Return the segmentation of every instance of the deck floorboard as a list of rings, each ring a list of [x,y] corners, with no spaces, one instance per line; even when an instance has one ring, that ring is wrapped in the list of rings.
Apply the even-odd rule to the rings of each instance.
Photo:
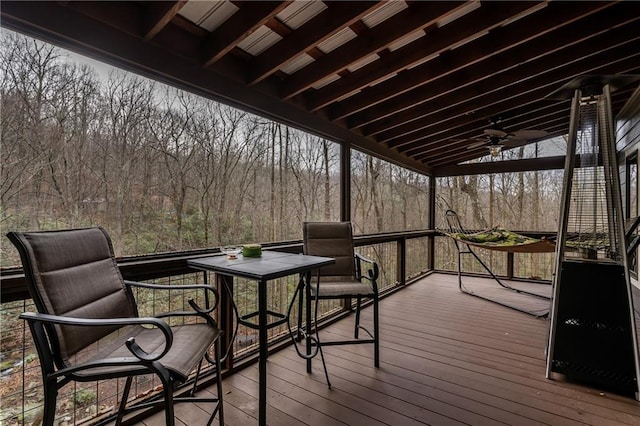
[[[306,374],[304,360],[300,359],[291,347],[270,356],[268,364],[268,423],[272,425],[491,425],[640,425],[640,404],[630,396],[619,395],[561,379],[549,380],[545,379],[545,351],[549,322],[459,292],[455,275],[433,274],[428,277],[381,301],[381,367],[373,368],[373,353],[370,345],[331,346],[324,348],[333,388],[327,388],[320,360],[314,360],[312,374]],[[229,425],[257,424],[257,365],[252,365],[224,380],[225,423]],[[205,424],[209,407],[183,404],[176,407],[177,424],[196,425]],[[321,331],[324,340],[351,336],[353,318],[347,318]],[[464,277],[465,281],[480,291],[497,292],[496,283],[489,279]],[[144,420],[139,426],[158,426],[165,423],[161,412]],[[371,325],[371,307],[363,311],[363,323]],[[517,304],[523,295],[510,296]],[[540,285],[516,283],[520,287]],[[537,299],[531,306],[540,306]]]

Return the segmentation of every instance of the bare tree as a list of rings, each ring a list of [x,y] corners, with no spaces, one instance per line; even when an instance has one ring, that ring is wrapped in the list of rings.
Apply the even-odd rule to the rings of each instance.
[[[488,225],[483,213],[483,209],[478,190],[478,175],[472,175],[470,176],[459,176],[457,180],[460,191],[468,195],[471,202],[472,212],[474,222],[481,228],[488,228]]]
[[[140,186],[135,184],[138,176],[136,172],[143,158],[148,137],[148,124],[153,102],[154,84],[140,78],[119,72],[115,72],[110,75],[105,88],[104,99],[107,129],[103,129],[108,137],[101,149],[105,160],[102,170],[102,178],[108,185],[105,189],[105,197],[114,233],[115,249],[119,254],[122,250],[122,243],[126,232],[135,231],[130,225],[131,207],[135,205],[136,190]]]
[[[48,133],[51,122],[51,101],[56,95],[59,60],[61,54],[55,47],[12,33],[3,33],[4,40],[2,53],[3,93],[7,92],[12,109],[3,121],[3,134],[15,134],[13,148],[22,164],[9,162],[3,169],[11,188],[23,188],[28,185],[29,199],[25,202],[30,210],[30,228],[40,229],[41,212],[49,210],[44,205],[49,199],[45,194],[49,188],[50,178],[48,166],[54,161],[55,151],[49,146],[54,142]],[[29,172],[18,177],[13,172],[29,162]],[[12,191],[3,190],[5,199]],[[18,192],[13,192],[12,197],[18,196]],[[16,113],[11,120],[12,113]],[[12,142],[10,137],[7,142]]]
[[[173,207],[172,216],[175,220],[175,243],[171,244],[167,241],[168,247],[174,250],[183,250],[183,231],[185,211],[187,207],[187,199],[188,193],[191,188],[191,173],[195,163],[194,158],[197,153],[193,146],[193,141],[190,137],[188,130],[191,125],[192,113],[195,103],[192,96],[180,91],[171,89],[165,91],[162,103],[159,109],[149,116],[149,127],[151,135],[151,145],[159,152],[165,178],[161,187],[161,194],[168,197]]]

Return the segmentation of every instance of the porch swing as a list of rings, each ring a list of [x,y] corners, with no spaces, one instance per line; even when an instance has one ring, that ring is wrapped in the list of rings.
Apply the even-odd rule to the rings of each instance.
[[[462,226],[459,216],[454,210],[448,209],[445,213],[445,217],[450,232],[442,232],[452,238],[458,252],[457,263],[458,284],[461,292],[543,319],[549,315],[549,306],[550,296],[513,287],[496,276],[486,263],[473,250],[471,246],[496,251],[518,253],[547,253],[555,251],[555,243],[547,239],[538,239],[525,236],[497,227],[482,232],[469,232]],[[462,258],[463,254],[471,254],[499,285],[503,289],[527,297],[529,296],[539,301],[533,309],[529,309],[469,290],[463,283],[461,274],[462,264]]]

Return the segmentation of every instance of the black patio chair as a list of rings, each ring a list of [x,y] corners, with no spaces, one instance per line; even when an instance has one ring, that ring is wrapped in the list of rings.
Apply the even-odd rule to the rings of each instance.
[[[318,304],[319,300],[356,298],[354,339],[321,342],[318,336],[310,341],[317,346],[320,353],[328,386],[331,387],[321,346],[356,344],[374,344],[374,367],[379,368],[379,334],[378,303],[379,299],[377,281],[379,271],[377,263],[355,253],[352,234],[352,227],[350,222],[304,222],[303,227],[303,254],[335,258],[335,263],[321,268],[319,272],[312,276],[309,289],[311,298],[307,299],[309,304],[311,299],[315,300],[315,323],[317,323]],[[360,325],[361,302],[363,298],[371,298],[373,302],[373,333]],[[371,265],[366,274],[362,274],[362,262]],[[366,333],[369,338],[359,338],[360,328]],[[306,312],[311,312],[309,307]],[[303,315],[298,315],[299,320]]]
[[[17,233],[13,232],[6,234],[20,253],[29,290],[38,312],[27,312],[20,315],[29,325],[40,360],[45,395],[43,425],[50,426],[54,423],[57,395],[60,388],[71,381],[85,382],[106,379],[127,378],[116,418],[116,425],[121,424],[124,415],[135,410],[159,405],[165,409],[167,425],[174,425],[174,402],[203,402],[216,403],[208,423],[209,426],[218,412],[221,426],[223,422],[222,392],[219,357],[219,337],[221,333],[211,314],[218,304],[218,295],[213,287],[200,285],[165,286],[124,281],[115,260],[110,238],[102,228]],[[186,290],[204,292],[208,308],[202,309],[193,300],[189,300],[192,311],[171,312],[151,317],[139,317],[132,287],[160,290]],[[163,399],[152,398],[127,407],[127,401],[133,377],[147,374],[156,374],[163,385]],[[217,380],[217,398],[198,398],[194,396],[203,359],[215,365]],[[186,381],[195,369],[193,386],[187,396],[173,397],[175,384]],[[166,318],[198,318],[182,325],[170,325]],[[214,355],[212,359],[208,352],[212,344]]]

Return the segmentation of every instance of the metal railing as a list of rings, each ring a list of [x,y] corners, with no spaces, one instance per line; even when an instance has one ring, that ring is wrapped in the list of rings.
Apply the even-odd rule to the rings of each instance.
[[[42,411],[42,387],[38,357],[25,324],[17,318],[21,312],[34,310],[21,269],[0,270],[0,290],[2,299],[0,314],[2,326],[0,392],[0,422],[3,426],[37,424]],[[356,251],[378,262],[380,269],[379,287],[382,298],[428,272],[430,249],[436,232],[428,230],[415,231],[369,235],[355,237]],[[195,271],[188,266],[187,260],[199,257],[220,255],[218,249],[122,258],[117,261],[125,279],[175,285],[202,282],[217,283],[215,274]],[[85,383],[71,383],[61,390],[58,399],[58,420],[70,424],[89,424],[104,416],[108,416],[121,395],[123,382],[115,380]],[[240,327],[226,363],[224,374],[230,374],[255,360],[257,351],[257,337],[252,330]],[[152,315],[156,312],[184,305],[193,294],[185,291],[172,292],[170,298],[157,296],[154,290],[135,294],[141,315]],[[271,310],[285,311],[297,285],[296,276],[269,282],[273,289],[269,302]],[[234,299],[241,313],[255,310],[256,286],[245,280],[235,279],[233,283]],[[320,317],[323,323],[328,323],[350,313],[351,303],[327,301],[321,305]],[[228,339],[233,333],[233,324],[230,320],[231,306],[228,298],[222,297],[217,319]],[[159,383],[152,374],[137,380],[131,395],[144,397],[157,391]],[[287,327],[283,325],[270,330],[270,344],[275,349],[289,345]],[[298,253],[302,251],[301,241],[284,242],[263,244],[264,249]],[[297,324],[297,313],[293,312],[292,324]],[[212,379],[202,381],[201,386],[207,386]],[[227,294],[220,287],[220,294]]]

